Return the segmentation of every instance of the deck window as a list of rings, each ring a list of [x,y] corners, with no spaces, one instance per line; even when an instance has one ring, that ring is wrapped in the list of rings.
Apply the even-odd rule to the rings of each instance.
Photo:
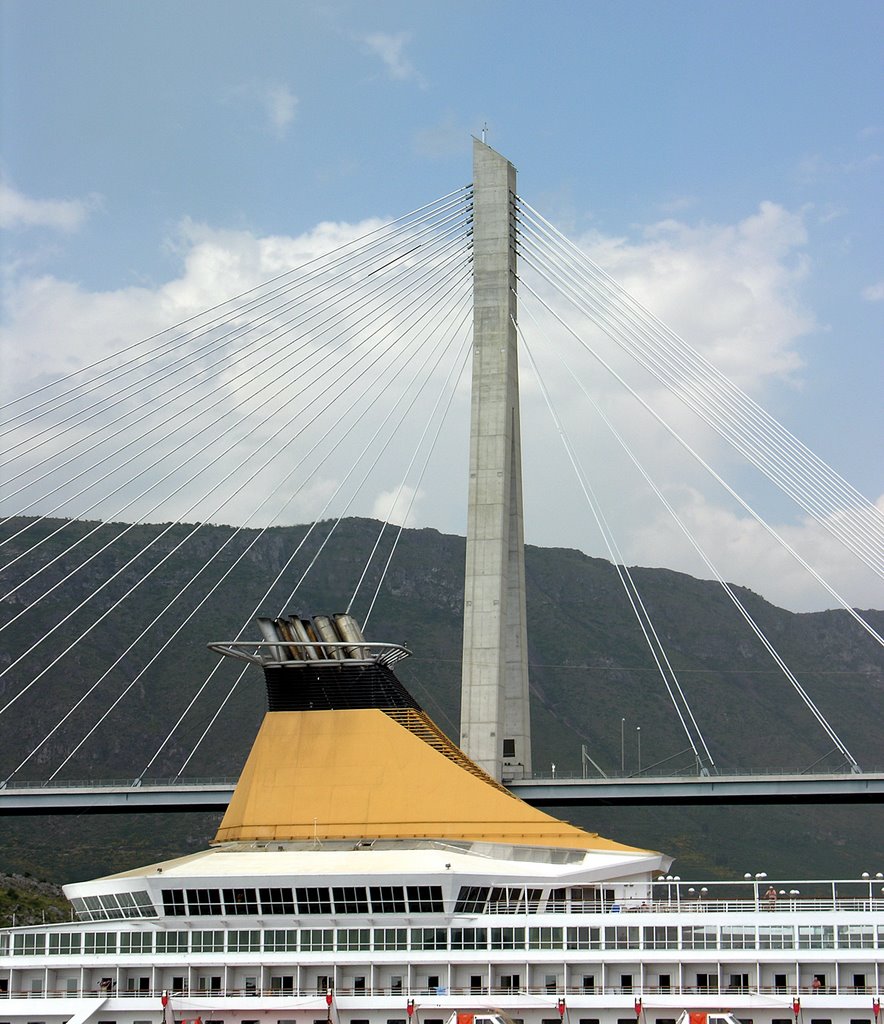
[[[714,926],[683,926],[682,931],[682,944],[685,949],[717,949],[718,943],[717,930]]]
[[[335,913],[340,914],[368,914],[368,901],[366,887],[344,886],[346,887],[334,887],[332,891]]]
[[[46,934],[38,933],[25,934],[18,934],[14,935],[13,952],[16,955],[37,955],[45,953],[46,943]]]
[[[531,927],[529,930],[528,945],[530,949],[562,949],[564,941],[564,931],[562,927]]]
[[[834,925],[812,925],[798,927],[798,949],[829,949],[834,948]]]
[[[158,932],[156,938],[156,954],[171,953],[186,953],[188,949],[188,931],[178,931]]]
[[[250,930],[239,929],[229,931],[227,939],[228,943],[228,951],[233,952],[259,952],[261,947],[261,932],[258,930]]]
[[[187,889],[186,893],[189,913],[196,916],[221,916],[222,910],[220,889],[211,888]]]
[[[191,948],[191,953],[223,952],[224,948],[224,932],[220,930],[197,930],[192,933]]]
[[[297,931],[294,929],[272,929],[264,931],[264,949],[268,952],[288,952],[297,950]]]
[[[404,890],[402,886],[371,886],[370,891],[371,904],[373,913],[405,913],[405,901]]]
[[[643,933],[644,948],[649,950],[678,949],[678,926],[644,926]]]
[[[168,916],[186,916],[187,911],[186,909],[184,889],[162,889],[162,896],[164,913]]]
[[[379,951],[388,950],[404,950],[408,948],[408,931],[404,928],[375,928],[374,933],[374,949]],[[424,931],[433,932],[437,929],[415,929],[415,931]],[[437,948],[435,947],[413,947],[417,948]],[[441,929],[443,936],[447,933]]]
[[[524,927],[491,928],[491,949],[521,950],[525,948],[525,931]]]
[[[520,887],[494,887],[490,890],[487,908],[487,913],[498,914],[504,914],[523,913],[525,908],[524,895],[524,889]]]
[[[601,929],[598,927],[579,926],[575,927],[568,927],[566,934],[566,948],[570,950],[574,950],[597,949],[601,948]]]
[[[223,890],[223,894],[225,913],[232,916],[256,916],[258,912],[257,893],[255,888],[228,888]]]
[[[723,926],[721,930],[721,949],[750,949],[755,948],[756,943],[755,926],[735,926]]]
[[[116,953],[117,949],[117,932],[87,932],[85,935],[85,941],[84,952],[87,954],[100,954],[104,955],[109,954]]]
[[[337,945],[336,947],[338,951],[354,951],[369,950],[371,947],[371,930],[367,928],[362,929],[358,928],[352,929],[338,929],[337,934]]]
[[[300,935],[300,947],[301,951],[309,952],[324,951],[333,951],[334,945],[334,929],[302,929]]]
[[[82,933],[74,932],[49,933],[48,951],[50,955],[65,955],[80,954],[82,947]]]
[[[602,909],[601,894],[599,888],[584,886],[580,887],[572,887],[570,891],[570,903],[571,911],[575,913],[596,913]],[[613,890],[610,890],[610,899],[613,900]]]
[[[489,887],[475,886],[461,886],[454,910],[455,914],[476,914],[483,913],[488,899]]]
[[[451,928],[451,950],[483,950],[487,948],[487,929],[483,928]]]
[[[609,949],[638,949],[640,944],[638,927],[617,926],[617,927],[605,927],[605,947]]]
[[[409,913],[443,913],[444,909],[441,886],[408,886],[406,890]]]
[[[411,933],[411,950],[444,950],[448,948],[448,934],[446,928],[412,928]]]
[[[270,915],[282,914],[295,915],[295,903],[292,889],[285,887],[271,887],[269,888],[260,888],[259,893],[262,913]]]
[[[119,950],[121,954],[149,954],[153,952],[153,933],[149,932],[122,932],[120,935],[120,948]]]
[[[874,925],[839,925],[837,929],[838,947],[844,949],[869,949],[874,948]]]
[[[329,888],[324,887],[305,887],[295,889],[299,914],[311,915],[331,915],[331,904]]]
[[[778,925],[765,925],[759,926],[758,943],[760,949],[793,949],[795,943],[794,930],[792,926]]]

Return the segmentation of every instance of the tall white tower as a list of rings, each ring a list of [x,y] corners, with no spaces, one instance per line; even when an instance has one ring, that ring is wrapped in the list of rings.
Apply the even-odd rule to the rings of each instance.
[[[505,158],[477,139],[473,146],[473,355],[469,493],[466,552],[461,727],[461,748],[495,779],[521,778],[531,770],[518,370],[516,320],[515,169]]]

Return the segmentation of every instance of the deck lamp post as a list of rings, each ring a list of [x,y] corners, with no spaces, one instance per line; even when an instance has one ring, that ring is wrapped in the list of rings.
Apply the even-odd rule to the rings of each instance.
[[[759,883],[768,877],[766,872],[758,872],[753,875],[750,873],[745,873],[743,878],[748,881],[752,880],[755,906],[756,910],[758,909],[759,899]]]

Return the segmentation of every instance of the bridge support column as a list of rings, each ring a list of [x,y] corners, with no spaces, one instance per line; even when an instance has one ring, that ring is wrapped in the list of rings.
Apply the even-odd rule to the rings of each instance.
[[[517,338],[514,324],[517,310],[513,199],[516,187],[516,168],[481,141],[473,140],[473,288],[474,320],[469,494],[466,555],[461,726],[461,746],[468,755],[495,778],[520,778],[531,773],[530,721],[528,684]]]

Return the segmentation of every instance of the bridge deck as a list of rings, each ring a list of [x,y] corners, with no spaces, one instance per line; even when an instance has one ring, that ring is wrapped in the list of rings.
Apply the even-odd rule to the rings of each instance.
[[[512,783],[509,790],[530,804],[539,806],[590,805],[768,804],[792,802],[819,803],[884,803],[884,771],[858,774],[820,774],[738,775],[707,777],[666,777],[646,776],[622,779],[572,779],[536,778]],[[10,783],[0,789],[0,815],[25,815],[75,813],[125,813],[204,811],[225,811],[236,782],[229,780],[158,781],[138,783],[117,781],[78,783]]]

